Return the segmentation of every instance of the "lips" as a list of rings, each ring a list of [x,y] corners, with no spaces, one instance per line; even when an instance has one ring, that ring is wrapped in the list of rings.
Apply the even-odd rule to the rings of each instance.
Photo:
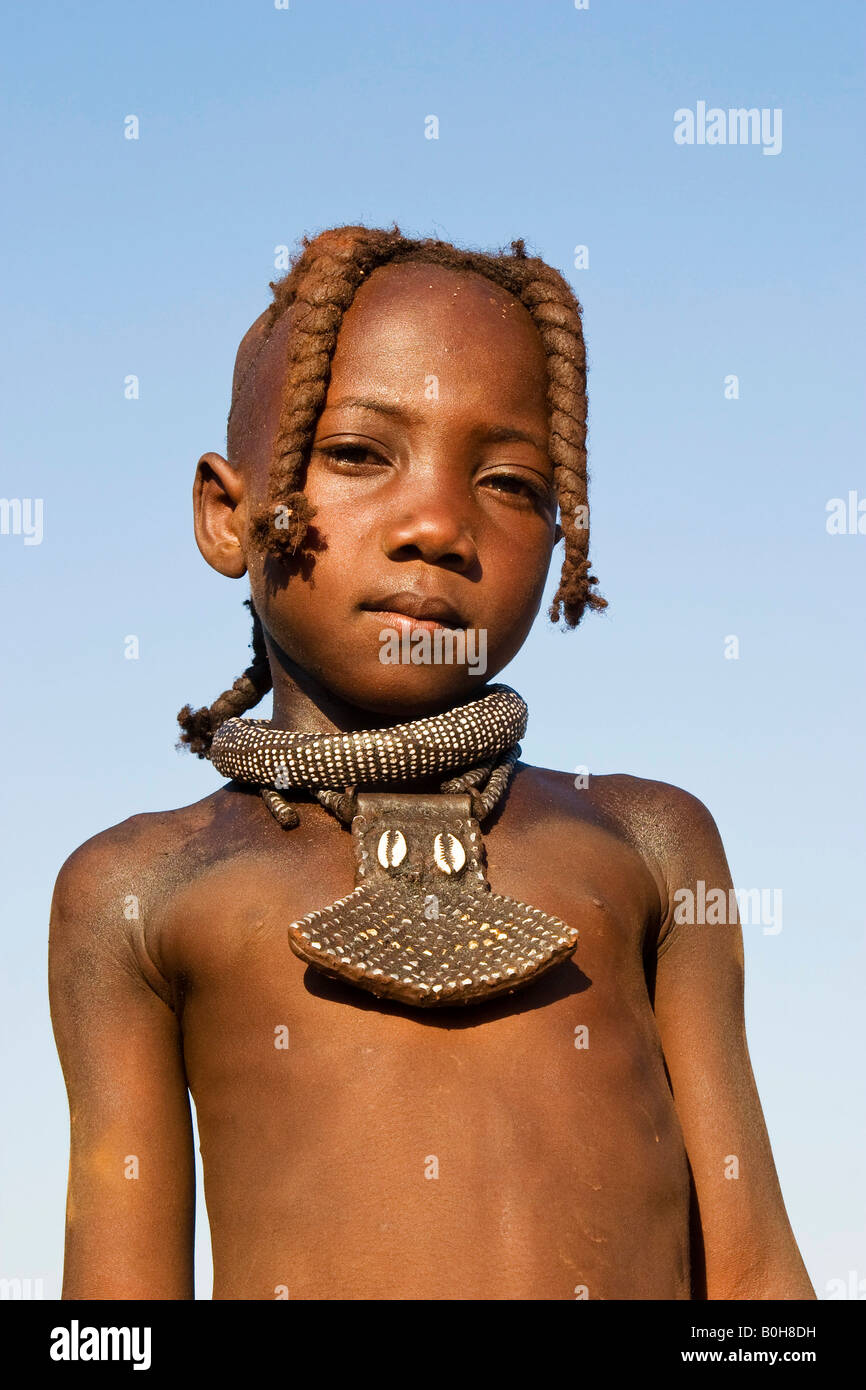
[[[443,597],[436,595],[423,595],[414,591],[397,591],[377,596],[360,604],[362,610],[374,612],[383,617],[408,618],[421,623],[462,629],[468,625],[465,618],[456,607]]]

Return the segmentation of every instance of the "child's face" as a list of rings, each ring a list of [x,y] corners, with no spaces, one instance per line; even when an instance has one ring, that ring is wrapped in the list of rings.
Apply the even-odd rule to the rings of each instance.
[[[309,574],[295,574],[275,591],[258,552],[245,554],[255,605],[270,639],[328,690],[361,709],[404,718],[422,707],[444,706],[472,694],[506,665],[523,644],[539,608],[555,538],[556,502],[548,452],[547,365],[543,346],[527,309],[486,279],[427,265],[407,264],[380,268],[360,287],[339,332],[325,405],[316,428],[304,491],[318,511],[312,525],[323,544]],[[464,664],[383,662],[383,631],[409,632],[400,649],[423,651],[423,642],[398,615],[406,593],[430,604],[432,618],[476,632],[468,661],[486,648],[486,668],[473,671]],[[250,500],[256,506],[266,498],[265,459],[249,478]],[[436,654],[432,630],[427,651]]]

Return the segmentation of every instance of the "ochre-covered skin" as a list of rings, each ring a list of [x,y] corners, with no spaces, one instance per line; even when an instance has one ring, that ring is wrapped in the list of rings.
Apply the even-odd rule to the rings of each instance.
[[[298,800],[299,826],[281,830],[256,792],[230,783],[191,808],[130,818],[82,845],[63,866],[54,897],[50,954],[51,1014],[70,1099],[72,1130],[64,1298],[192,1298],[194,1168],[188,1087],[198,1114],[218,1299],[797,1299],[814,1297],[787,1220],[747,1052],[743,1019],[743,957],[740,927],[674,924],[676,889],[731,885],[724,852],[709,812],[686,791],[626,776],[593,776],[579,788],[571,775],[521,765],[485,834],[491,888],[560,918],[580,932],[576,956],[515,995],[478,1006],[417,1012],[322,977],[288,949],[287,924],[351,891],[355,878],[349,833],[318,804]],[[555,503],[546,451],[545,359],[527,312],[481,278],[406,266],[375,271],[344,317],[307,483],[322,541],[312,572],[274,576],[247,544],[246,517],[267,492],[267,455],[279,411],[280,342],[261,353],[243,459],[202,458],[195,493],[197,541],[208,562],[226,576],[249,575],[274,677],[276,727],[328,731],[394,723],[469,699],[480,683],[455,667],[383,666],[376,657],[382,616],[363,604],[398,589],[446,597],[466,625],[486,630],[490,682],[521,646],[539,608],[555,538]],[[553,670],[560,687],[565,766],[578,740],[572,693]],[[380,392],[395,407],[389,415],[336,401]],[[344,441],[363,450],[345,461],[323,450]],[[431,372],[440,381],[437,399],[424,390]]]
[[[290,953],[286,923],[351,889],[354,874],[348,832],[317,806],[300,804],[301,826],[284,833],[255,794],[229,788],[186,810],[135,817],[83,846],[65,867],[56,907],[52,989],[58,1040],[80,1113],[70,1198],[65,1297],[191,1298],[192,1147],[184,1075],[197,1105],[218,1299],[273,1299],[287,1287],[292,1298],[573,1299],[582,1285],[595,1300],[704,1298],[704,1244],[712,1298],[812,1297],[782,1204],[743,1039],[740,928],[677,925],[660,955],[652,1002],[656,939],[668,906],[665,879],[725,883],[724,855],[701,804],[673,788],[628,777],[598,777],[578,793],[569,775],[520,767],[500,819],[486,835],[491,885],[579,927],[577,955],[510,1000],[422,1015],[327,980]],[[692,1211],[685,1135],[701,1201]],[[138,922],[122,916],[129,892],[141,900]],[[138,1180],[123,1177],[131,1153],[139,1156]],[[731,1153],[738,1155],[740,1178],[724,1177]]]

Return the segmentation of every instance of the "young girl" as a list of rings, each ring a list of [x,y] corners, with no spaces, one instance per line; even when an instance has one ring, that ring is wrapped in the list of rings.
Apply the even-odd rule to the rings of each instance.
[[[519,243],[489,256],[392,231],[343,226],[309,240],[239,349],[225,458],[210,452],[199,461],[194,491],[197,544],[208,563],[227,577],[250,576],[254,663],[210,708],[180,712],[184,742],[233,779],[190,808],[133,817],[77,849],[58,877],[51,927],[51,1003],[72,1118],[64,1298],[192,1298],[194,1163],[188,1091],[196,1100],[218,1299],[797,1299],[814,1297],[787,1220],[746,1048],[741,929],[675,921],[675,894],[700,882],[728,892],[731,881],[719,835],[704,805],[678,788],[626,776],[574,777],[518,761],[527,710],[516,693],[490,682],[522,646],[538,611],[554,546],[565,546],[551,617],[574,628],[587,608],[603,608],[588,562],[585,359],[579,305],[563,278]],[[273,687],[272,721],[238,718]],[[464,657],[482,633],[484,663]]]

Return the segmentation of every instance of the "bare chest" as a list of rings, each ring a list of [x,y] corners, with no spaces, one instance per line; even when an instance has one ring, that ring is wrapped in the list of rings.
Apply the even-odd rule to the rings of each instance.
[[[646,888],[608,855],[566,853],[530,830],[487,840],[490,886],[558,915],[581,933],[575,955],[524,990],[477,1006],[419,1011],[379,1000],[302,964],[287,947],[287,923],[351,890],[355,873],[344,833],[318,832],[286,852],[254,855],[212,868],[178,899],[162,951],[180,986],[187,1072],[197,1109],[217,1270],[227,1296],[270,1297],[281,1283],[307,1297],[569,1297],[584,1282],[600,1297],[685,1296],[688,1174],[644,978],[641,949]]]

